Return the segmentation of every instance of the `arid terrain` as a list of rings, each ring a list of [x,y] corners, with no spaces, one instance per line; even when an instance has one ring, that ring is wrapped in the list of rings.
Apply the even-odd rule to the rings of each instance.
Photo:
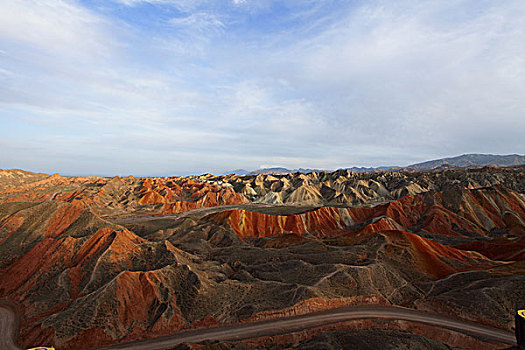
[[[278,319],[354,305],[395,305],[513,332],[515,309],[525,307],[525,167],[483,168],[466,170],[356,173],[346,170],[307,173],[144,178],[126,177],[72,177],[32,173],[20,170],[0,170],[0,299],[15,305],[21,314],[18,343],[22,346],[52,345],[60,349],[89,349],[169,335],[186,330]],[[511,345],[462,332],[409,321],[369,319],[340,322],[279,335],[221,342],[186,343],[176,348],[212,349],[265,347],[269,348],[334,349],[352,345],[361,349],[393,348],[436,349],[462,348],[503,349]]]

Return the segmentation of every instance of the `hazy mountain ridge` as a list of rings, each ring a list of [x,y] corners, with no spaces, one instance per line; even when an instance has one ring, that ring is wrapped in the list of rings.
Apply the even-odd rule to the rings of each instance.
[[[417,171],[440,170],[445,170],[448,168],[467,168],[489,166],[503,167],[525,165],[525,155],[520,155],[516,154],[506,155],[480,154],[464,154],[459,156],[443,158],[412,164],[405,167],[399,166],[360,167],[355,167],[342,168],[357,173],[389,171]],[[264,168],[251,171],[243,169],[236,170],[223,174],[226,175],[230,174],[245,175],[269,174],[276,175],[294,173],[296,172],[305,173],[327,171],[333,170],[313,169],[290,169],[282,167],[275,167],[273,168]]]
[[[430,170],[443,165],[450,165],[462,168],[469,167],[477,167],[490,166],[492,165],[501,167],[516,166],[525,164],[525,155],[517,155],[519,154],[506,155],[477,154],[465,154],[460,156],[447,158],[438,159],[410,165],[405,168],[419,170]]]
[[[251,170],[239,169],[223,173],[223,175],[228,175],[232,174],[241,175],[256,175],[260,174],[279,175],[299,172],[300,173],[307,173],[323,171],[319,169],[306,169],[302,168],[294,169],[290,169],[282,167],[274,167],[270,168],[263,168],[255,170],[249,171]]]

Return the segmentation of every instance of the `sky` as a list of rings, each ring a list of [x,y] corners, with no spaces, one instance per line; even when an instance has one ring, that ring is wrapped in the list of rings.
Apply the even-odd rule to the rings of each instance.
[[[525,142],[525,1],[466,1],[212,0],[0,0],[0,168],[16,168],[68,175],[125,175],[148,176],[222,173],[232,170],[271,167],[334,169],[355,166],[406,165],[422,161],[467,153],[524,154]]]

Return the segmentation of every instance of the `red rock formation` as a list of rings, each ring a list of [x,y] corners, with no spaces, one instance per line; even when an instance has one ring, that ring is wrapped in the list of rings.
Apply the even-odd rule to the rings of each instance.
[[[301,214],[291,215],[270,215],[242,210],[234,210],[213,214],[209,218],[217,223],[230,225],[239,237],[262,237],[278,235],[286,232],[300,234],[307,232],[323,236],[343,233],[356,224],[371,222],[363,227],[352,230],[366,233],[384,230],[399,229],[407,230],[412,228],[416,228],[433,234],[445,236],[463,236],[462,232],[470,232],[485,235],[492,228],[508,228],[517,232],[525,228],[525,208],[524,201],[520,200],[517,194],[510,192],[474,190],[465,192],[459,213],[455,213],[444,207],[441,194],[434,194],[428,199],[429,194],[425,194],[403,197],[399,200],[369,208],[340,208],[324,207]],[[481,222],[479,208],[489,219]],[[482,207],[483,204],[499,202],[499,206],[492,204]]]
[[[197,328],[195,329],[202,328],[208,328],[212,327],[219,326],[219,323],[215,317],[211,316],[207,316],[202,319],[193,322],[192,324],[192,328]]]
[[[389,231],[381,231],[380,234],[388,238],[390,244],[387,248],[387,252],[393,252],[393,250],[400,246],[410,251],[413,261],[410,262],[418,265],[420,269],[433,278],[442,278],[454,273],[467,270],[493,267],[494,264],[478,253],[456,249],[452,247],[443,245],[412,233],[395,230]]]
[[[279,318],[297,316],[344,306],[359,305],[386,305],[390,303],[381,296],[379,295],[363,295],[365,296],[350,297],[333,299],[323,298],[312,298],[304,300],[288,308],[281,310],[261,312],[253,315],[247,320],[244,322],[250,322],[274,319]]]
[[[365,234],[368,233],[372,233],[387,230],[402,230],[402,227],[395,221],[394,220],[387,217],[382,217],[378,219],[378,220],[364,226],[363,228],[356,231],[357,233],[361,233]]]
[[[50,219],[47,226],[45,234],[46,237],[56,237],[63,233],[80,215],[83,211],[82,209],[75,206],[62,206],[56,211]]]
[[[1,244],[20,228],[24,221],[24,217],[19,216],[15,215],[12,215],[0,223],[0,244]]]
[[[243,210],[230,210],[212,214],[208,216],[210,220],[218,224],[224,224],[230,226],[239,237],[243,237],[252,238],[274,236],[286,233],[302,234],[307,232],[316,234],[321,236],[328,235],[340,232],[345,229],[345,224],[343,218],[340,214],[339,208],[323,207],[316,210],[294,215],[271,215]]]
[[[516,261],[525,260],[525,236],[520,237],[522,238],[514,239],[497,238],[489,241],[476,241],[454,246],[458,249],[476,251],[493,260],[510,261]]]
[[[383,218],[356,231],[352,231],[344,228],[343,213],[347,212],[351,215],[358,213],[352,217],[359,217],[359,211],[355,209],[340,209],[324,207],[320,209],[301,214],[283,216],[269,215],[241,210],[234,210],[211,214],[208,218],[216,223],[229,226],[241,238],[254,238],[276,236],[286,233],[291,233],[299,235],[306,232],[315,234],[319,237],[325,237],[329,235],[347,235],[354,236],[358,234],[364,235],[381,234],[388,239],[387,254],[395,255],[394,249],[401,247],[410,251],[415,263],[420,267],[421,271],[433,278],[442,278],[456,272],[486,266],[486,268],[494,266],[482,254],[458,249],[443,245],[415,234],[400,230],[398,224],[391,219]]]
[[[167,179],[145,179],[140,190],[140,204],[165,204],[158,214],[170,214],[183,212],[200,208],[247,203],[248,201],[242,194],[238,194],[232,188],[222,188],[205,183],[197,182],[184,178],[180,179],[174,178]]]

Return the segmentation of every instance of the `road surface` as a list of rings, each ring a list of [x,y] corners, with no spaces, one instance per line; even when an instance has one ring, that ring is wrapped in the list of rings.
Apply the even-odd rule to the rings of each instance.
[[[387,319],[411,321],[461,332],[481,339],[495,341],[515,346],[516,341],[513,333],[479,324],[452,319],[442,316],[406,308],[389,306],[355,306],[353,307],[344,307],[306,315],[246,324],[228,326],[181,332],[175,335],[128,343],[107,347],[103,349],[157,350],[169,348],[185,342],[200,342],[206,340],[217,340],[221,341],[247,339],[256,337],[278,335],[339,322],[364,319]]]
[[[483,325],[449,318],[416,310],[393,306],[354,306],[352,307],[344,307],[300,316],[243,324],[180,332],[174,335],[121,344],[104,348],[104,349],[157,350],[169,348],[185,342],[200,342],[206,340],[217,340],[221,341],[247,339],[256,337],[278,335],[339,322],[364,319],[386,319],[411,321],[461,332],[481,339],[495,341],[511,345],[516,345],[514,333]],[[19,350],[14,341],[14,334],[18,326],[16,316],[11,309],[0,304],[0,349],[11,350]]]
[[[11,308],[6,307],[0,303],[0,349],[11,350],[20,350],[15,344],[14,337],[15,339],[15,332],[18,326],[16,316],[14,312]]]

